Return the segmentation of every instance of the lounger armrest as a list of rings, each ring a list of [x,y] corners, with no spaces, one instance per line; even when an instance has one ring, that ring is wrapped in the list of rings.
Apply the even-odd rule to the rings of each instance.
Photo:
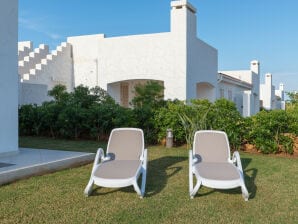
[[[141,161],[145,161],[146,163],[147,159],[147,149],[144,149],[144,150],[140,158]]]
[[[233,154],[233,158],[232,159],[233,163],[236,163],[236,165],[241,172],[243,172],[242,167],[240,156],[239,152],[237,151],[236,150]]]
[[[105,159],[104,154],[104,150],[102,148],[98,148],[95,158],[92,170],[92,173],[95,171],[96,167],[99,163]]]
[[[108,161],[112,159],[112,157],[108,155],[107,155],[101,159],[103,160],[101,161]]]

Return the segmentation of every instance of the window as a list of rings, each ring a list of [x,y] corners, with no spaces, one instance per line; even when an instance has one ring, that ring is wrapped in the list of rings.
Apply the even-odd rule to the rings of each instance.
[[[232,101],[232,90],[228,90],[228,100]]]
[[[221,88],[220,91],[220,98],[224,98],[224,89]]]

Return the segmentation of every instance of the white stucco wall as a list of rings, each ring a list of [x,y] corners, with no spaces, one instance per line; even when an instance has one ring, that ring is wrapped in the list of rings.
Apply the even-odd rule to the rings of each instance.
[[[0,80],[0,100],[1,104],[0,109],[0,155],[9,154],[18,152],[18,70],[18,6],[18,0],[1,0],[0,3]]]
[[[244,117],[248,117],[253,115],[254,108],[252,107],[254,106],[253,103],[253,99],[254,101],[253,95],[250,90],[248,90],[243,92],[243,115]]]
[[[70,37],[66,40],[73,46],[74,77],[76,86],[81,84],[92,87],[97,85],[106,90],[116,99],[120,99],[117,83],[129,80],[156,80],[163,81],[165,99],[172,99],[176,98],[183,100],[197,98],[197,83],[205,82],[210,84],[214,88],[207,94],[212,102],[216,98],[217,70],[217,50],[197,38],[196,27],[196,9],[186,1],[173,1],[171,4],[171,32],[152,34],[126,36],[106,38],[101,34],[97,35],[93,35]]]
[[[161,80],[164,82],[165,92],[165,99],[172,98],[186,99],[186,70],[184,52],[177,49],[183,48],[175,40],[170,33],[160,33],[162,34],[140,35],[126,37],[108,38],[100,41],[98,50],[99,58],[98,62],[99,72],[99,84],[102,88],[106,89],[107,84],[125,80],[143,79],[152,80]]]
[[[106,87],[110,84],[128,80],[156,80],[163,81],[165,89],[164,94],[166,99],[172,99],[177,98],[182,100],[186,100],[186,34],[182,35],[176,32],[168,32],[166,33],[148,34],[106,38],[102,35],[93,35],[87,36],[69,37],[67,41],[73,46],[73,55],[74,69],[75,85],[83,84],[92,87],[96,85],[108,91],[117,98],[116,85],[110,85],[111,89]],[[180,30],[182,26],[186,24],[176,19],[178,28],[175,30]],[[180,17],[180,12],[173,11],[172,17]]]
[[[263,109],[264,108],[268,110],[279,109],[285,109],[284,92],[284,85],[282,84],[279,85],[279,89],[276,90],[274,85],[272,85],[273,79],[273,77],[271,73],[267,73],[266,75],[265,73],[265,80],[264,84],[261,84],[260,87],[260,99],[262,102]]]
[[[206,98],[212,102],[216,99],[217,80],[218,62],[217,60],[218,56],[217,50],[209,45],[200,40],[196,38],[189,37],[187,47],[188,48],[187,53],[187,99],[194,99],[198,98],[198,92],[205,92],[206,96],[201,98]],[[199,89],[198,83],[207,83],[212,86],[208,92]]]
[[[246,70],[224,71],[220,71],[220,72],[232,77],[248,83],[252,85],[251,89],[243,95],[243,116],[250,116],[255,114],[259,112],[260,106],[260,65],[258,61],[254,60],[250,62],[250,70]],[[251,105],[246,105],[248,103]]]
[[[99,41],[104,38],[104,34],[98,34],[94,35],[89,35],[70,37],[67,38],[67,42],[72,45],[73,67],[73,76],[74,78],[73,83],[75,87],[81,84],[85,86],[93,87],[95,86],[99,86],[99,73],[98,60],[99,62],[98,47]]]
[[[249,70],[235,70],[229,71],[231,70],[226,71],[227,70],[223,71],[218,71],[220,72],[230,76],[248,83],[252,84],[252,72]]]
[[[243,112],[244,104],[244,102],[243,95],[245,91],[250,91],[250,89],[242,86],[230,83],[225,81],[222,81],[218,83],[217,93],[217,97],[220,98],[221,90],[223,90],[224,94],[224,98],[229,100],[235,103],[237,110],[242,114],[240,115],[246,114],[248,114]],[[231,95],[230,97],[229,95],[229,91]]]
[[[46,85],[40,84],[20,83],[19,88],[19,105],[30,104],[35,104],[40,105],[45,101],[50,101],[51,99],[48,95],[48,86]]]

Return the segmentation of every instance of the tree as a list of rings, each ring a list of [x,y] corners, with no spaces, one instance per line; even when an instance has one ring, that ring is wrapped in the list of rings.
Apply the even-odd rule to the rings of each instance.
[[[288,102],[292,104],[293,106],[293,104],[296,105],[298,104],[298,92],[296,91],[294,92],[289,92],[285,93],[287,94],[289,98]]]
[[[163,101],[164,96],[163,92],[165,88],[156,81],[148,81],[147,83],[143,84],[139,84],[135,86],[135,96],[132,101],[132,105],[136,108],[148,107],[152,107],[155,108],[160,106]]]
[[[146,142],[151,143],[157,143],[157,136],[158,130],[155,129],[154,115],[157,110],[164,105],[163,94],[164,87],[156,81],[149,81],[144,84],[140,84],[135,86],[135,96],[133,100],[132,99],[132,104],[134,108],[134,112],[136,119],[138,122],[138,127],[144,130],[144,134],[145,136]]]

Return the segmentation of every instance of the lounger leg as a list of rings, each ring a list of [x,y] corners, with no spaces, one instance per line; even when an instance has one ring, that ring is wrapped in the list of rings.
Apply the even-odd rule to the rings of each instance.
[[[198,180],[198,181],[195,187],[191,193],[190,191],[190,195],[191,199],[193,199],[195,194],[196,194],[199,189],[201,185],[201,181]]]
[[[189,191],[190,195],[193,190],[193,175],[191,169],[189,172]]]
[[[249,194],[246,187],[244,183],[242,183],[241,189],[242,191],[242,195],[245,201],[248,201],[249,198]]]
[[[142,166],[142,177],[141,192],[141,196],[140,196],[142,199],[145,193],[146,182],[147,168],[148,155],[147,154],[147,149],[145,149],[144,152],[144,158]]]
[[[137,180],[135,180],[133,184],[134,189],[141,198],[142,198],[142,194],[140,189],[137,183]]]
[[[84,191],[85,196],[87,197],[91,194],[93,185],[94,182],[92,178],[91,177]]]
[[[141,193],[141,197],[143,197],[145,192],[146,182],[146,174],[147,172],[145,168],[142,173],[142,178]]]
[[[193,190],[193,181],[192,166],[192,152],[193,151],[189,150],[189,175],[188,173],[189,179],[189,193],[190,195]]]

